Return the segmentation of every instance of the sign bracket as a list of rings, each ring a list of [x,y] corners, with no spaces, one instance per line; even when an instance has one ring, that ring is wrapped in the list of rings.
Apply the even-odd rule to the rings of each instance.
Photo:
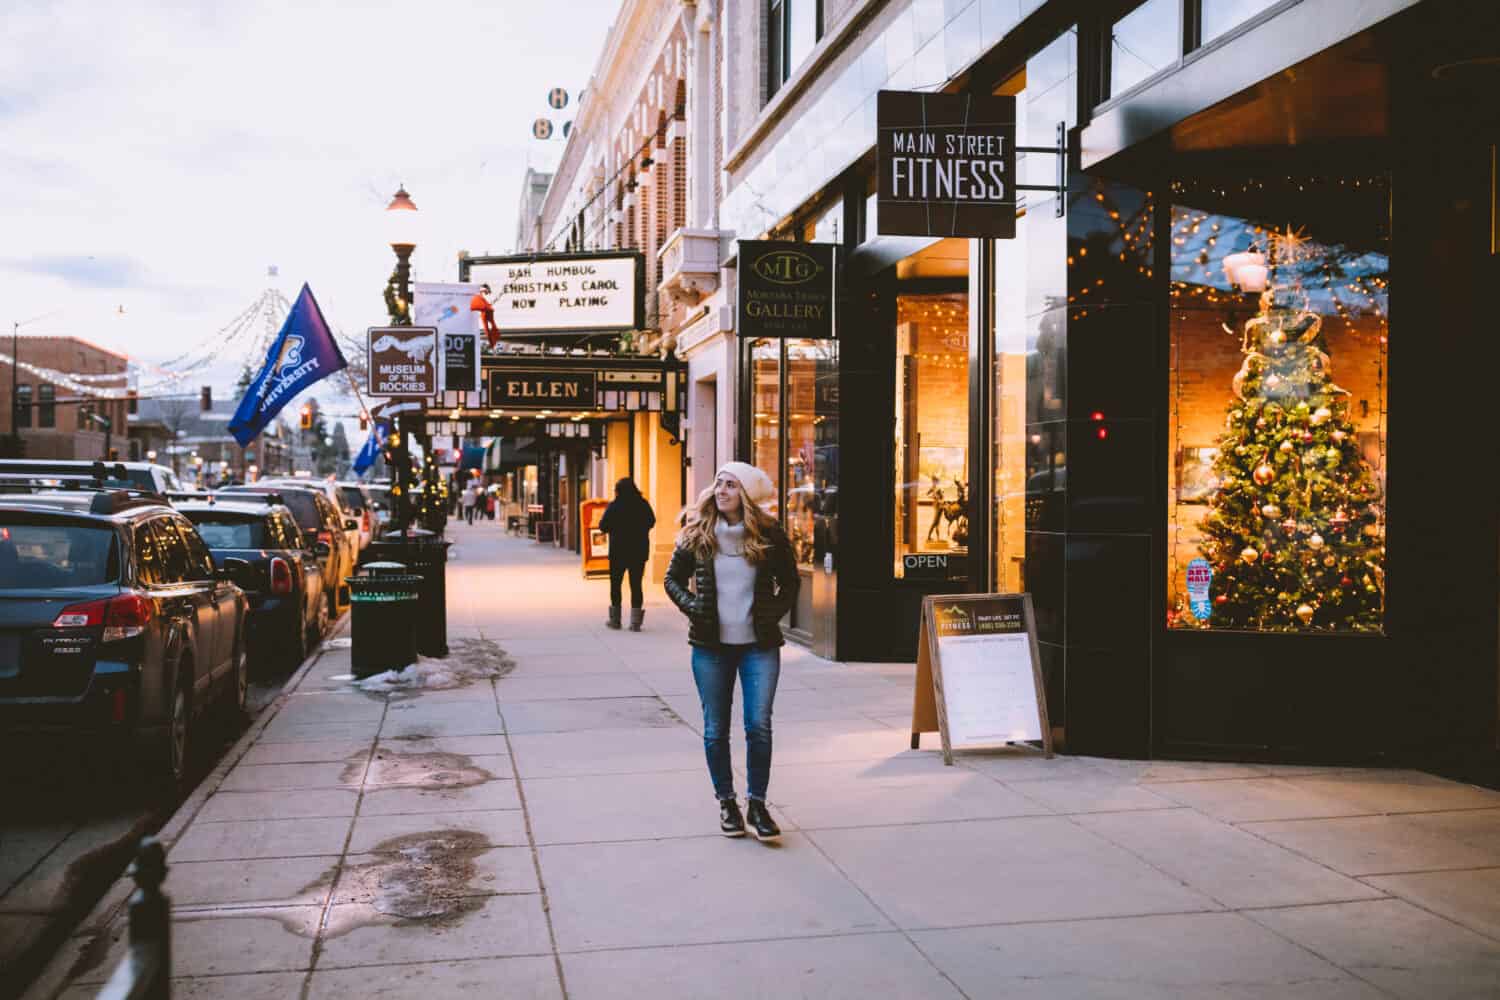
[[[1016,191],[1047,191],[1058,195],[1054,215],[1060,218],[1065,215],[1065,208],[1067,185],[1067,127],[1065,121],[1059,121],[1056,126],[1056,146],[1015,146],[1016,153],[1057,155],[1056,185],[1012,185]]]

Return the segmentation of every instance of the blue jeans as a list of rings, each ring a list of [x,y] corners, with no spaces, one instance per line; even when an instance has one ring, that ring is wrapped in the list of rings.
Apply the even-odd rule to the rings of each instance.
[[[716,648],[692,647],[692,667],[704,714],[704,744],[708,767],[716,795],[721,800],[735,798],[729,739],[735,679],[738,674],[744,698],[744,719],[747,747],[748,797],[764,801],[767,793],[772,753],[772,708],[780,670],[780,648],[761,648],[751,645],[722,645]]]

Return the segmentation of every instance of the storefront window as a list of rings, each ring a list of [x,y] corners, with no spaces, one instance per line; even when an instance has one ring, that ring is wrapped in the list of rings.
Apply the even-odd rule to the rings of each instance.
[[[1060,581],[1061,561],[1046,558],[1056,550],[1027,543],[1038,532],[1061,530],[1066,486],[1067,449],[1065,395],[1068,263],[1067,221],[1056,214],[1055,195],[1028,191],[1014,240],[996,241],[993,272],[994,362],[992,381],[993,560],[996,590],[1012,592],[1033,591],[1040,620],[1056,621],[1061,598],[1043,580]],[[1076,49],[1076,33],[1068,32],[1036,54],[1022,71],[997,88],[997,93],[1016,95],[1021,126],[1020,144],[1044,146],[1055,133],[1057,120],[1075,121],[1076,80],[1071,55]],[[1045,184],[1048,170],[1055,172],[1055,158],[1040,154],[1024,154],[1019,168],[1031,183]]]
[[[1383,628],[1388,306],[1388,191],[1383,177],[1240,179],[1199,187],[1174,185],[1172,249],[1169,594],[1169,627],[1268,631],[1369,632]]]
[[[838,405],[837,342],[829,340],[791,340],[786,343],[787,384],[787,427],[785,524],[799,566],[812,568],[831,548],[826,528],[837,511],[838,467]]]
[[[1181,47],[1179,21],[1181,0],[1147,0],[1137,8],[1114,22],[1111,28],[1109,43],[1109,96],[1113,98],[1177,61]]]
[[[897,295],[895,439],[894,443],[895,499],[895,576],[906,577],[910,557],[926,553],[967,554],[968,524],[968,311],[967,292]],[[950,574],[962,575],[968,566],[965,559],[949,559]]]
[[[780,493],[780,425],[781,407],[780,362],[781,344],[778,340],[762,339],[751,343],[751,385],[753,422],[751,432],[751,463],[768,474],[777,488],[776,495]],[[774,496],[765,506],[770,514],[779,515],[779,504]]]

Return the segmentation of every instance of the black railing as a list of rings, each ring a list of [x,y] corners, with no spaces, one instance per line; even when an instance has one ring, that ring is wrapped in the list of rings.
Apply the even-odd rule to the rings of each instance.
[[[128,871],[138,886],[129,899],[129,933],[128,952],[98,996],[100,1000],[165,1000],[170,996],[171,950],[170,902],[160,889],[167,872],[165,848],[154,837],[142,839],[138,854]]]

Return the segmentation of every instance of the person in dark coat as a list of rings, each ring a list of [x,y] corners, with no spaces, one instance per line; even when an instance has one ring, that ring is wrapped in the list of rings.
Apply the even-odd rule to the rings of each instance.
[[[627,477],[616,482],[615,498],[606,509],[597,528],[609,537],[610,597],[611,603],[607,625],[611,629],[621,629],[622,580],[628,572],[631,590],[630,631],[640,632],[644,618],[644,597],[642,583],[645,564],[649,556],[649,533],[656,523],[654,512],[631,479]]]

